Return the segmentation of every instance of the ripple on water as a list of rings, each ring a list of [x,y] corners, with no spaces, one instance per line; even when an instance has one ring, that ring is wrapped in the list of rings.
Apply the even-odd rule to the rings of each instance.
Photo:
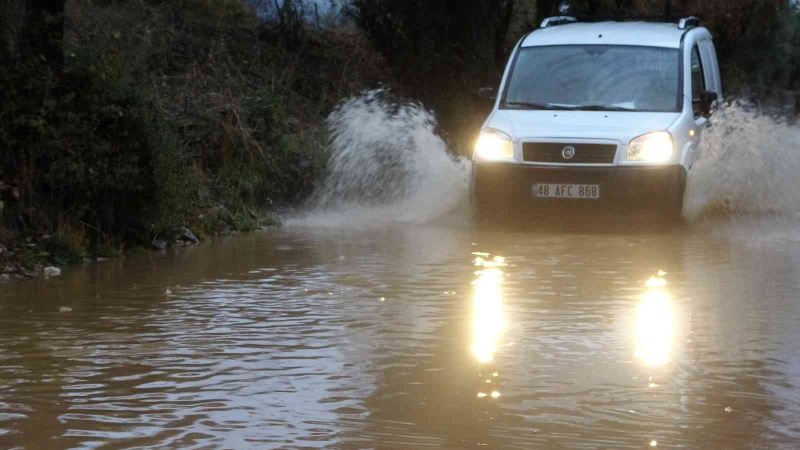
[[[793,346],[800,309],[792,300],[798,281],[795,250],[787,246],[753,246],[695,230],[622,239],[583,235],[508,234],[458,229],[391,229],[356,232],[286,230],[200,247],[190,259],[131,258],[124,273],[103,266],[67,274],[47,285],[23,284],[11,291],[0,286],[4,307],[0,322],[0,446],[119,447],[318,447],[457,448],[483,445],[492,448],[640,448],[655,440],[659,447],[791,447],[800,437],[795,419],[800,409],[796,391],[800,376]],[[646,283],[661,270],[667,273],[664,283]],[[74,313],[58,314],[58,306],[69,301]],[[119,289],[134,279],[137,289]],[[275,250],[280,244],[292,248],[291,252]]]

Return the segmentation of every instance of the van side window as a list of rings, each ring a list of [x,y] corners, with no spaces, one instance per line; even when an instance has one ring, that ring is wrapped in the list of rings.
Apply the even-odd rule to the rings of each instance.
[[[699,117],[703,113],[700,109],[700,103],[701,95],[706,89],[705,79],[699,48],[696,44],[692,49],[691,62],[692,92],[692,101],[695,117]]]

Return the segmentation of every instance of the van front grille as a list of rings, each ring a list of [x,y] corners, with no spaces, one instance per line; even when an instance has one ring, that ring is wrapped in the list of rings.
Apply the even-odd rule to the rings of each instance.
[[[617,145],[609,144],[587,144],[551,143],[529,142],[523,144],[523,161],[528,162],[553,163],[566,164],[613,164],[617,148]]]

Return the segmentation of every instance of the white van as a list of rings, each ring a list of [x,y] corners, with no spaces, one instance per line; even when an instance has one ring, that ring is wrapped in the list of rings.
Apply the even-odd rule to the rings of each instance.
[[[545,19],[539,28],[520,40],[509,60],[493,108],[482,129],[473,153],[471,189],[473,210],[480,219],[507,217],[542,208],[620,213],[642,210],[675,218],[680,216],[688,171],[694,163],[697,148],[716,101],[723,99],[720,71],[711,34],[693,16],[676,23],[620,22],[582,23],[571,17],[562,16]]]

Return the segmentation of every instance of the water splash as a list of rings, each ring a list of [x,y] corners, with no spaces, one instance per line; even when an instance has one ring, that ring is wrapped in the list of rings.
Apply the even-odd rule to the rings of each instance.
[[[398,224],[422,224],[445,220],[457,223],[468,223],[470,215],[468,196],[469,162],[464,158],[453,156],[436,131],[436,118],[420,104],[398,102],[386,90],[375,90],[345,101],[327,118],[331,134],[331,155],[327,175],[301,214],[284,219],[289,225],[331,226],[364,226]],[[761,113],[750,104],[735,103],[722,107],[712,118],[713,125],[705,132],[696,163],[689,173],[683,214],[691,223],[712,217],[777,216],[792,218],[800,216],[800,128]]]
[[[361,225],[382,225],[396,223],[427,223],[442,219],[468,221],[468,161],[451,155],[445,143],[435,132],[436,121],[433,115],[419,104],[396,102],[385,90],[374,90],[344,102],[327,118],[331,134],[331,154],[327,176],[310,200],[306,212],[284,222],[291,224],[322,226]]]
[[[714,125],[705,132],[696,163],[689,173],[683,214],[691,221],[714,216],[770,215],[774,216],[795,217],[800,213],[800,128],[760,113],[749,104],[735,103],[720,109],[711,120]]]

